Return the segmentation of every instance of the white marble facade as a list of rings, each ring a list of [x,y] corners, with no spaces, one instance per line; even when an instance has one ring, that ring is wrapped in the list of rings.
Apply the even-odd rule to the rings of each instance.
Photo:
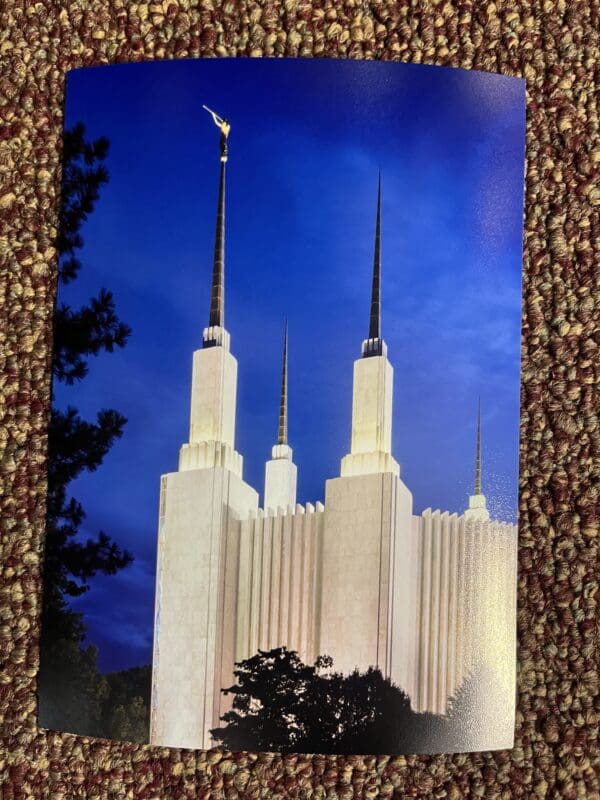
[[[178,471],[161,477],[151,718],[151,744],[191,748],[211,747],[210,733],[231,701],[220,689],[232,685],[234,664],[264,649],[282,646],[295,650],[310,664],[320,654],[332,655],[335,669],[345,672],[375,666],[409,693],[414,709],[444,713],[449,698],[474,666],[485,660],[506,692],[508,708],[514,695],[516,631],[516,526],[490,520],[480,483],[479,461],[475,493],[463,515],[427,510],[418,516],[413,513],[412,496],[392,455],[393,373],[379,325],[379,202],[369,336],[355,364],[350,452],[341,460],[340,475],[325,482],[325,504],[296,504],[297,472],[287,440],[287,354],[285,350],[279,439],[265,468],[265,510],[259,508],[258,493],[242,479],[242,458],[235,450],[237,362],[229,350],[229,335],[223,325],[224,166],[222,162],[217,237],[222,249],[214,272],[210,327],[204,330],[203,346],[193,354],[190,438],[181,448]]]

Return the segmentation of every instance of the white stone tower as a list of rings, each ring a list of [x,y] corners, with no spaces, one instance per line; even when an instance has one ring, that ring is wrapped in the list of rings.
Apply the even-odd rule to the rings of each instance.
[[[400,681],[405,670],[406,651],[397,632],[405,629],[398,616],[409,614],[409,595],[412,495],[399,477],[400,469],[391,452],[393,381],[393,370],[387,358],[387,348],[381,334],[381,179],[378,187],[369,336],[362,344],[362,356],[354,364],[351,449],[341,462],[341,477],[326,481],[324,528],[322,554],[322,599],[318,653],[331,655],[336,669],[345,672],[367,665],[378,665],[384,674]]]
[[[224,273],[225,195],[228,123],[221,119],[220,171],[209,324],[203,331],[202,347],[193,354],[189,441],[181,446],[178,471],[162,476],[160,494],[150,743],[170,742],[179,747],[200,748],[210,745],[209,730],[218,724],[221,686],[231,684],[235,641],[235,547],[228,543],[233,523],[258,509],[258,494],[242,478],[242,457],[235,449],[237,362],[230,351],[230,336],[224,326]]]
[[[264,507],[265,511],[272,511],[294,509],[296,503],[297,483],[297,468],[292,459],[293,452],[288,443],[287,434],[288,427],[287,410],[288,337],[287,319],[286,321],[284,336],[282,373],[278,437],[277,444],[272,447],[272,459],[266,462],[265,477]]]

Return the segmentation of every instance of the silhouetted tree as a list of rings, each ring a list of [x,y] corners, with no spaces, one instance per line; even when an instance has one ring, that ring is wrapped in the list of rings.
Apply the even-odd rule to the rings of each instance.
[[[253,657],[237,664],[235,672],[237,684],[224,690],[225,694],[234,694],[232,708],[221,717],[226,725],[211,732],[215,740],[229,749],[244,749],[286,752],[361,753],[394,752],[400,730],[413,713],[407,695],[384,677],[378,669],[370,669],[363,673],[356,671],[347,676],[331,671],[332,663],[330,657],[320,656],[313,665],[305,665],[294,651],[277,648],[270,651],[260,651]]]
[[[305,665],[294,651],[278,648],[268,651],[259,651],[256,655],[237,664],[234,673],[238,683],[222,691],[233,696],[232,708],[220,718],[224,725],[211,731],[213,738],[226,749],[318,753],[360,754],[448,752],[481,748],[494,741],[498,718],[506,731],[506,715],[496,706],[488,714],[485,698],[489,691],[495,697],[501,697],[491,673],[481,668],[467,678],[449,703],[449,712],[445,715],[413,711],[407,694],[374,668],[345,675],[335,672],[331,658],[320,656],[312,666]]]
[[[82,615],[71,610],[68,600],[89,590],[89,581],[96,573],[113,574],[132,562],[132,556],[102,531],[83,542],[77,538],[85,513],[80,503],[68,494],[68,485],[83,472],[96,470],[117,438],[121,436],[126,420],[118,411],[107,409],[99,411],[94,422],[83,420],[76,409],[70,406],[63,410],[54,407],[54,391],[48,441],[48,487],[44,585],[40,647],[40,714],[46,726],[74,728],[67,721],[70,713],[65,708],[65,723],[56,725],[56,714],[51,725],[44,717],[54,696],[71,697],[75,715],[99,721],[97,712],[82,705],[87,692],[80,696],[71,690],[79,672],[82,681],[92,661],[78,648],[86,633]],[[108,173],[104,162],[108,151],[108,142],[104,137],[91,142],[86,139],[84,126],[80,123],[64,134],[62,203],[57,246],[59,258],[58,283],[64,285],[75,279],[81,267],[76,253],[82,246],[81,227],[95,207],[101,186],[108,181]],[[64,302],[58,305],[55,311],[52,371],[53,379],[69,385],[84,378],[88,371],[88,358],[103,351],[112,352],[115,347],[124,347],[131,329],[117,318],[112,294],[103,288],[97,296],[76,311]],[[61,666],[61,646],[65,655]]]
[[[312,705],[310,695],[319,679],[318,669],[327,667],[330,663],[323,659],[310,666],[303,664],[296,653],[283,648],[277,648],[268,652],[264,651],[236,665],[235,675],[238,683],[223,692],[235,694],[231,711],[225,713],[222,719],[228,723],[226,728],[213,730],[213,735],[230,749],[280,750],[284,748],[293,751],[306,736],[304,725],[304,704]]]

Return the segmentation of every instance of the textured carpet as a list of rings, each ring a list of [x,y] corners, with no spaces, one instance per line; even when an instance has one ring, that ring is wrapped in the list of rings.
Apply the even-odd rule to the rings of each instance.
[[[0,362],[1,599],[0,608],[0,798],[17,798],[373,798],[598,798],[600,765],[598,746],[598,474],[600,433],[595,408],[598,371],[598,295],[594,280],[594,242],[598,243],[600,190],[593,174],[600,160],[595,72],[598,68],[599,0],[517,0],[513,3],[332,0],[270,2],[165,0],[161,2],[8,2],[0,5],[0,244],[2,314]],[[69,67],[123,61],[217,55],[262,56],[319,56],[388,59],[467,67],[526,77],[528,88],[528,113],[521,450],[518,715],[516,745],[512,751],[436,757],[315,757],[189,752],[101,742],[36,729],[36,677],[41,545],[44,515],[46,425],[49,399],[49,344],[56,269],[53,241],[56,229],[64,74]]]

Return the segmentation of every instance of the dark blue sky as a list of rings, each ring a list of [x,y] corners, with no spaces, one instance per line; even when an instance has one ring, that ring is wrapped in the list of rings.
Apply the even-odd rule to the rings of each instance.
[[[239,364],[237,449],[245,456],[244,477],[262,492],[264,464],[275,441],[283,317],[290,318],[289,436],[299,470],[299,502],[324,500],[324,480],[339,475],[339,460],[349,449],[352,367],[367,331],[378,169],[382,174],[383,333],[395,372],[393,451],[418,512],[429,506],[459,512],[465,508],[473,479],[476,405],[481,393],[483,436],[483,487],[494,517],[515,521],[517,505],[520,316],[525,89],[521,80],[475,72],[415,65],[349,61],[228,59],[161,62],[82,69],[68,74],[65,125],[83,121],[90,137],[108,136],[110,180],[83,231],[82,276],[61,292],[59,300],[76,306],[104,287],[114,292],[118,313],[134,330],[126,349],[93,359],[88,377],[74,388],[57,387],[57,403],[74,405],[92,419],[99,408],[116,407],[130,420],[99,470],[78,480],[71,489],[87,511],[83,535],[103,529],[135,554],[135,565],[114,577],[97,577],[90,592],[75,604],[86,613],[90,641],[100,647],[100,667],[113,670],[151,661],[157,506],[160,475],[177,468],[178,449],[187,436],[192,353],[207,321],[218,170],[218,132],[202,107],[203,102],[231,120],[226,243],[226,323]]]

